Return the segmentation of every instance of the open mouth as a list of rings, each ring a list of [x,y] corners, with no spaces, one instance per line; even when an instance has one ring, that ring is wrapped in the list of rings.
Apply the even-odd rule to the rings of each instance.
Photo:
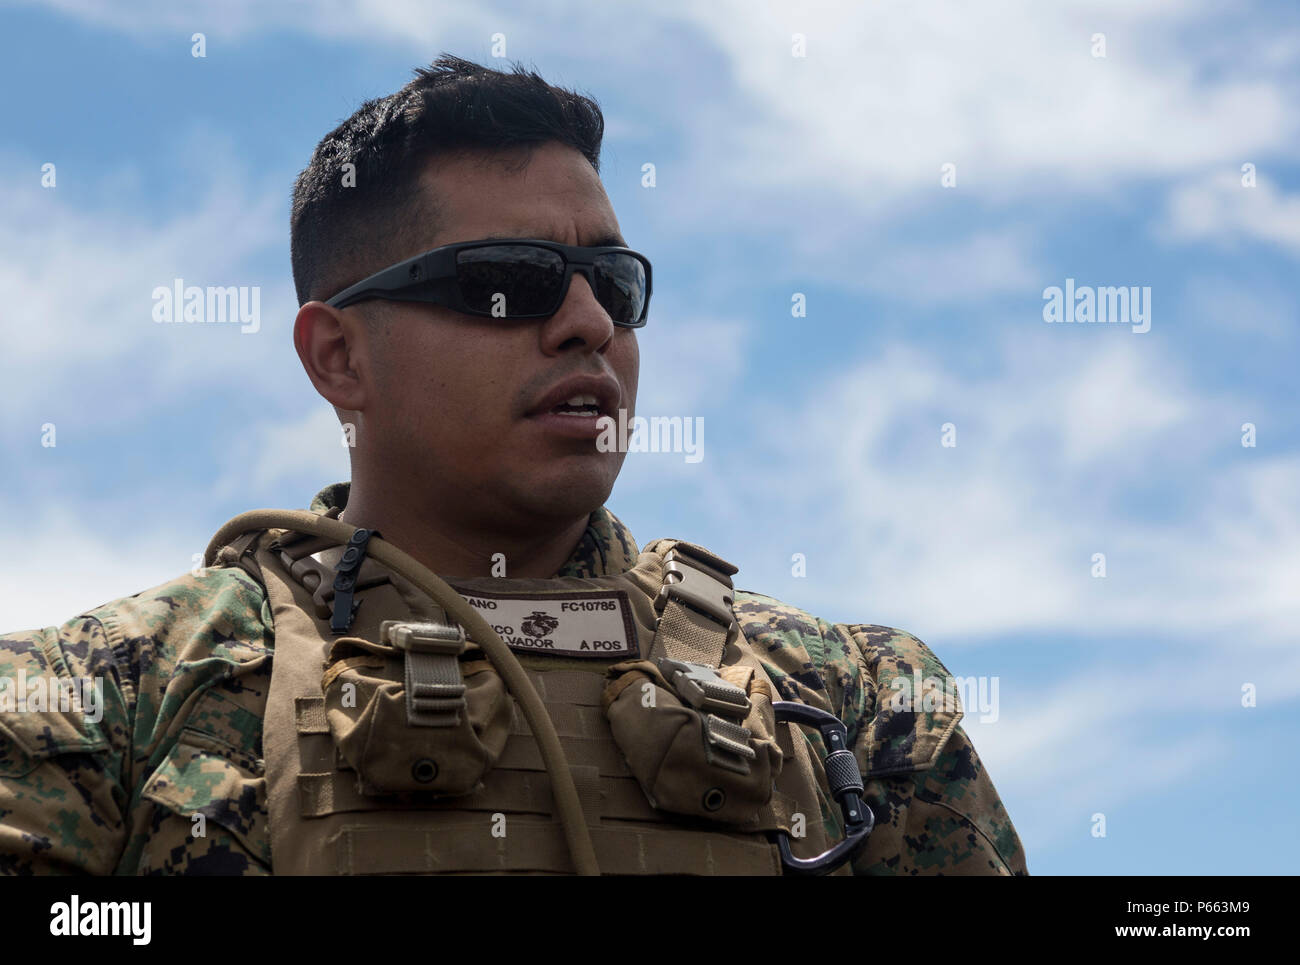
[[[559,382],[543,395],[526,414],[531,423],[553,438],[576,440],[598,440],[607,429],[607,420],[619,409],[621,394],[618,384],[611,376],[588,374],[568,378]]]
[[[594,395],[576,395],[552,407],[548,412],[558,415],[579,418],[593,418],[599,416],[601,412],[599,401]]]

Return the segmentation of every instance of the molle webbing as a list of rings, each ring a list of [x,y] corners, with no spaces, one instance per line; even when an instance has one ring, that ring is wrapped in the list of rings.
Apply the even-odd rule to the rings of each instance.
[[[329,629],[333,571],[310,554],[339,544],[274,531],[222,553],[223,562],[243,565],[266,585],[275,627],[274,673],[267,707],[265,748],[274,868],[277,874],[469,873],[494,871],[560,873],[574,870],[554,813],[550,783],[536,742],[512,697],[509,735],[498,759],[472,792],[451,798],[416,792],[368,794],[337,749],[326,714],[321,675],[333,636]],[[634,778],[602,712],[601,697],[610,660],[518,653],[556,728],[576,785],[602,873],[780,874],[780,859],[768,831],[790,830],[796,811],[805,816],[808,836],[793,843],[800,853],[816,854],[827,846],[818,796],[825,779],[799,730],[787,724],[776,729],[784,760],[771,801],[751,823],[732,827],[691,819],[652,807]],[[699,610],[698,585],[687,572],[681,593],[662,593],[665,558],[675,541],[657,541],[628,573],[597,579],[452,581],[465,594],[478,589],[567,595],[616,589],[627,595],[642,657],[664,654],[693,662],[762,667],[733,622],[724,628]],[[354,590],[359,604],[350,635],[376,642],[383,621],[444,621],[443,609],[396,574],[367,558]],[[726,575],[735,570],[698,548],[682,543],[694,564],[703,558]],[[705,601],[705,612],[721,613],[716,602]]]
[[[330,818],[339,829],[323,850],[336,856],[337,866],[325,873],[355,874],[507,871],[561,873],[571,870],[570,861],[550,815],[553,806],[548,779],[537,748],[521,715],[516,714],[507,747],[478,790],[462,797],[428,800],[414,794],[385,799],[378,813],[375,800],[359,793],[352,774],[340,769],[299,776],[300,818]],[[779,857],[762,835],[706,829],[711,833],[665,824],[665,815],[651,807],[607,734],[600,708],[601,677],[582,671],[530,672],[559,733],[572,769],[602,870],[611,874],[700,873],[731,874],[779,873]],[[329,728],[299,735],[304,752],[315,743],[315,759],[326,766],[333,756]],[[503,837],[493,837],[493,814],[503,815],[496,825]],[[301,726],[311,727],[317,715],[307,714]]]

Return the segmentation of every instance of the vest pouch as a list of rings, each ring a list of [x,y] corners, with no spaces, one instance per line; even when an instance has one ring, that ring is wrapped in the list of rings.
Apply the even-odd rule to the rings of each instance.
[[[773,795],[773,783],[782,766],[782,751],[778,748],[771,690],[766,678],[745,664],[715,669],[677,661],[636,660],[612,665],[601,701],[614,738],[651,805],[662,810],[731,825],[746,825],[756,820]]]
[[[449,628],[436,624],[384,621],[379,644],[357,637],[342,637],[332,642],[322,680],[327,722],[341,761],[357,772],[359,791],[370,794],[418,791],[440,796],[460,796],[472,792],[495,764],[507,740],[512,718],[512,704],[502,679],[477,646],[467,643],[460,628],[449,629],[460,640],[447,640]]]

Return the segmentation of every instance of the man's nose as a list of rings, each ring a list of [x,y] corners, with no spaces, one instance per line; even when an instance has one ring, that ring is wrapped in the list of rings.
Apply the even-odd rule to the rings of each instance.
[[[580,343],[590,351],[602,351],[613,336],[615,326],[607,313],[599,303],[586,277],[581,272],[574,272],[565,299],[557,313],[545,321],[542,334],[543,350],[549,354],[554,354]]]

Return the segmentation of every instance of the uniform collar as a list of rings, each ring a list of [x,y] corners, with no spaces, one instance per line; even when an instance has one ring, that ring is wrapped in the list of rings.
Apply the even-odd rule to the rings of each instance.
[[[603,506],[591,513],[587,527],[568,560],[555,575],[559,577],[595,578],[620,574],[632,569],[639,555],[636,543],[627,527]],[[342,510],[346,505],[351,483],[340,482],[324,487],[311,501],[310,510],[321,515],[335,509]]]

